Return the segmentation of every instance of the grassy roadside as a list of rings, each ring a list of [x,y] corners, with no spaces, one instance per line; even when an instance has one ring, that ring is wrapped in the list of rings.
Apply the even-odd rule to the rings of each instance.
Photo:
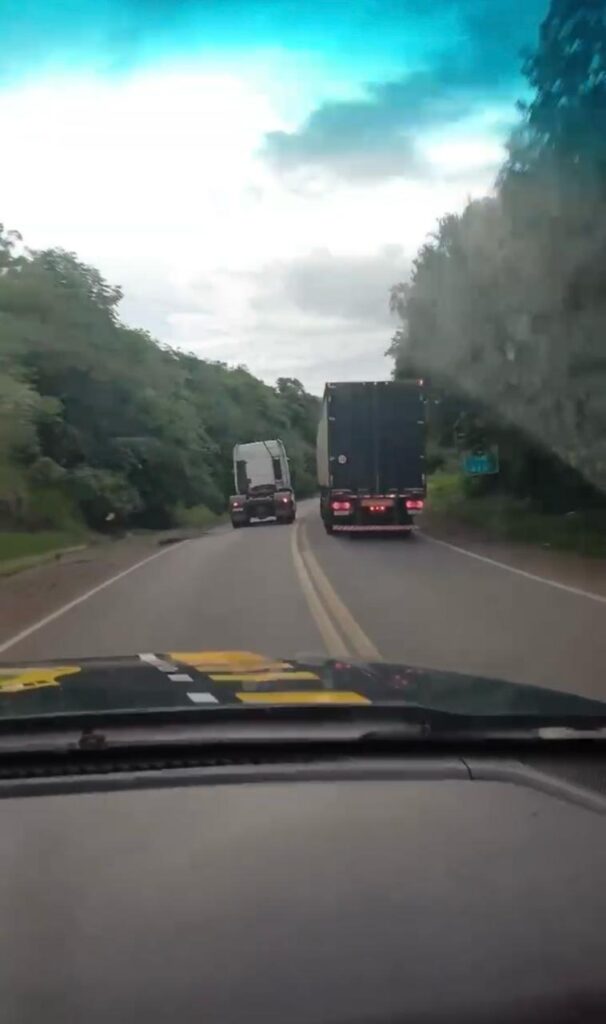
[[[216,525],[227,518],[226,514],[216,514],[204,505],[198,505],[190,508],[186,508],[182,506],[178,507],[175,516],[178,527],[204,530]]]
[[[606,558],[606,513],[599,511],[572,512],[565,515],[547,515],[537,510],[531,503],[502,494],[495,494],[479,496],[471,495],[468,490],[469,482],[459,473],[437,472],[428,481],[428,525],[433,524],[439,529],[455,524],[471,527],[484,537],[533,544],[560,550],[574,552],[589,557]]]
[[[50,560],[55,556],[68,550],[111,539],[74,524],[71,528],[33,531],[0,531],[0,576],[8,575]],[[168,531],[132,531],[132,535],[156,538],[159,543],[175,534],[175,538],[184,531],[189,534],[203,532],[227,519],[227,515],[217,515],[204,506],[198,506],[188,509],[177,509],[177,526]],[[123,537],[129,535],[124,531]]]
[[[85,543],[88,538],[86,531],[58,531],[22,532],[0,532],[0,565],[5,562],[40,556]]]
[[[0,577],[9,576],[52,560],[64,553],[87,545],[90,538],[86,531],[63,531],[57,530],[32,533],[22,532],[0,532]]]

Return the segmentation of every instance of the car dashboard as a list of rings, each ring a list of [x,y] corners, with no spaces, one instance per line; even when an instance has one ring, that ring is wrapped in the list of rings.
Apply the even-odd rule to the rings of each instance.
[[[581,777],[502,758],[437,756],[365,759],[229,762],[207,766],[154,767],[2,782],[3,827],[0,839],[0,984],[3,1021],[19,1024],[59,1021],[233,1024],[295,1024],[472,1021],[606,1019],[600,996],[605,958],[606,805],[599,785],[584,786]]]

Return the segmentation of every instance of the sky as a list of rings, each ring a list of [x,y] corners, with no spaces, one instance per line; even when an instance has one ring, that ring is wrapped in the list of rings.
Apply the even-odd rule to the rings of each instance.
[[[273,0],[0,0],[0,223],[20,231],[31,248],[58,246],[77,253],[123,289],[122,320],[147,329],[161,341],[209,359],[244,365],[266,381],[293,375],[318,394],[326,380],[384,379],[392,369],[385,353],[396,325],[388,309],[389,287],[407,278],[415,253],[442,215],[491,190],[525,84],[520,70],[523,50],[534,45],[548,0]]]

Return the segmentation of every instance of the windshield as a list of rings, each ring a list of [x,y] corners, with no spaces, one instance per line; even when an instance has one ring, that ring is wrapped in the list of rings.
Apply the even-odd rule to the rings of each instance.
[[[0,133],[3,144],[0,238],[0,717],[105,708],[181,706],[211,713],[218,706],[424,705],[467,714],[599,714],[606,697],[606,304],[606,13],[591,0],[442,0],[434,4],[385,0],[193,0],[30,3],[1,5]]]

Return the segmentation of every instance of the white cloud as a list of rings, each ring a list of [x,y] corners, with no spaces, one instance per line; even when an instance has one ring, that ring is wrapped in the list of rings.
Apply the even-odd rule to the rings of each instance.
[[[384,247],[372,253],[360,255],[336,254],[326,249],[315,250],[305,256],[271,264],[258,274],[259,294],[252,300],[254,308],[266,314],[286,308],[292,311],[330,318],[335,316],[354,324],[379,326],[389,323],[387,298],[392,285],[407,274],[407,261],[401,247],[392,245]]]
[[[429,155],[445,172],[431,181],[337,184],[317,176],[304,180],[296,192],[277,179],[258,155],[266,133],[284,128],[284,97],[270,94],[269,75],[264,78],[165,69],[118,80],[53,80],[0,92],[0,139],[10,156],[3,158],[0,220],[20,230],[32,247],[57,245],[74,251],[124,288],[123,318],[169,343],[215,359],[244,363],[266,379],[295,374],[318,390],[326,377],[387,376],[391,366],[383,357],[392,329],[385,313],[392,270],[396,280],[439,214],[461,207],[469,193],[484,190],[492,175],[477,165],[495,152],[493,141],[434,139]]]

